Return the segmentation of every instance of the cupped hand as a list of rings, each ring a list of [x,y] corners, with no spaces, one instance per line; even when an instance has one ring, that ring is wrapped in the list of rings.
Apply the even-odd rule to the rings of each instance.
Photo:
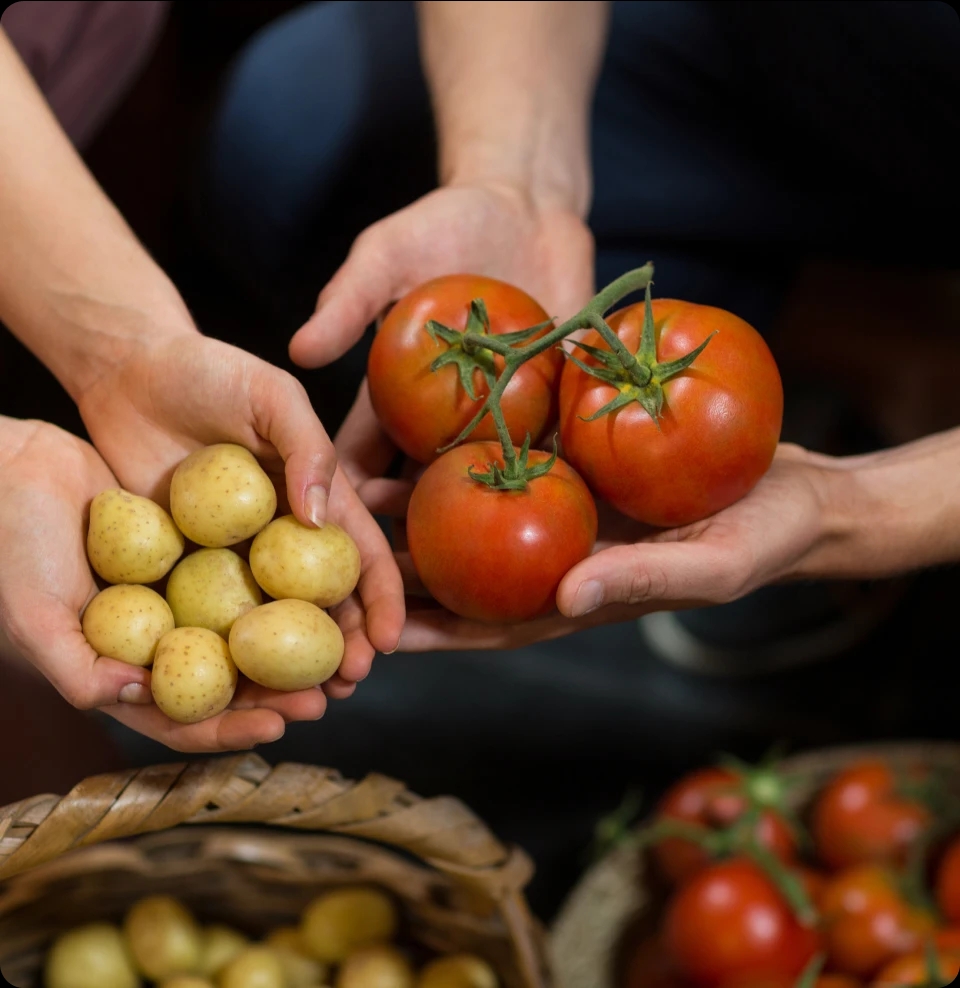
[[[302,367],[327,365],[351,347],[389,305],[427,280],[446,274],[471,273],[500,278],[526,291],[552,315],[563,320],[581,309],[593,295],[593,241],[588,229],[575,213],[558,205],[538,204],[510,186],[490,185],[444,186],[368,228],[357,239],[343,265],[320,294],[315,313],[293,338],[290,345],[291,358]],[[352,414],[353,433],[349,444],[337,445],[341,464],[355,483],[371,474],[382,475],[396,451],[377,424],[366,391],[362,388]]]
[[[404,620],[403,584],[386,539],[336,463],[336,454],[301,384],[290,374],[238,348],[191,332],[155,341],[132,352],[100,376],[78,399],[78,406],[95,445],[125,488],[167,504],[170,477],[180,460],[205,443],[232,442],[249,448],[275,480],[282,499],[302,523],[313,524],[329,519],[344,528],[357,543],[361,556],[361,575],[357,593],[332,611],[347,641],[345,655],[338,674],[324,687],[329,696],[345,697],[369,671],[376,650],[388,652],[396,648]]]
[[[86,558],[85,547],[88,505],[96,493],[117,486],[116,478],[92,446],[49,424],[0,418],[0,584],[0,629],[15,649],[44,675],[69,703],[80,709],[100,709],[143,734],[183,751],[212,751],[245,749],[280,737],[287,721],[319,719],[327,702],[320,689],[280,695],[244,681],[229,710],[197,725],[179,725],[163,715],[150,699],[150,671],[98,655],[87,643],[81,631],[81,613],[98,589]]]
[[[518,626],[481,624],[455,616],[427,598],[401,538],[397,556],[409,593],[408,615],[400,647],[406,651],[518,648],[599,625],[633,619],[654,611],[680,609],[726,603],[767,584],[801,576],[828,575],[817,571],[818,550],[832,537],[826,522],[826,478],[844,463],[788,444],[782,444],[768,473],[747,497],[708,519],[671,531],[651,531],[600,504],[600,532],[594,553],[567,573],[557,591],[557,613]],[[412,486],[408,481],[369,481],[359,490],[372,511],[402,519]]]

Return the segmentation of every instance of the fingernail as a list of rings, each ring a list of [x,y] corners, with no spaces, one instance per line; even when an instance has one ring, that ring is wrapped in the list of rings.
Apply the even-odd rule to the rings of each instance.
[[[305,513],[312,523],[318,528],[323,527],[327,507],[328,493],[326,489],[319,485],[313,485],[307,488],[304,498]]]
[[[129,683],[120,690],[118,696],[118,702],[123,703],[142,705],[149,704],[152,700],[150,689],[146,685],[139,683]]]
[[[391,655],[398,651],[400,647],[401,643],[401,638],[398,639],[394,647],[382,653],[386,655]]]
[[[604,586],[600,581],[591,580],[580,584],[575,595],[571,610],[572,616],[577,617],[591,612],[602,606],[604,599]]]

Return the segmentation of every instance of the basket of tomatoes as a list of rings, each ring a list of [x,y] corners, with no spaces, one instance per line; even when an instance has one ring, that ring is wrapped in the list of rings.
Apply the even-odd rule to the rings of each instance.
[[[466,806],[449,797],[419,798],[393,779],[373,774],[353,783],[332,770],[297,764],[268,765],[255,754],[181,763],[90,777],[65,796],[41,795],[0,809],[0,972],[16,988],[304,988],[546,988],[549,983],[542,932],[528,911],[522,891],[533,870],[523,851],[502,845]]]
[[[821,751],[751,766],[730,758],[685,776],[666,792],[645,824],[625,837],[586,874],[565,905],[550,937],[558,988],[935,988],[952,983],[960,971],[960,747],[946,744],[890,745]]]

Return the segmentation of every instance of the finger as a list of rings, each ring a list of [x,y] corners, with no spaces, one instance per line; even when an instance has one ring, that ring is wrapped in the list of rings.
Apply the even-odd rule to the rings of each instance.
[[[31,629],[27,634],[12,629],[11,639],[16,646],[52,684],[68,703],[80,710],[89,710],[120,703],[136,705],[151,702],[148,670],[106,657],[100,657],[84,638],[76,615],[66,607],[47,601],[43,607],[30,608],[30,613],[23,612],[20,623]]]
[[[746,577],[740,561],[729,552],[703,542],[692,540],[676,542],[642,542],[605,549],[587,558],[568,572],[558,588],[557,601],[559,611],[571,617],[580,617],[606,605],[617,603],[644,606],[647,610],[680,608],[697,603],[719,603],[738,596],[737,588]]]
[[[190,725],[179,724],[171,720],[154,705],[141,707],[120,705],[104,708],[104,712],[128,727],[175,750],[183,752],[214,752],[247,750],[258,744],[270,743],[282,737],[285,730],[285,722],[282,716],[274,711],[263,709],[229,710],[202,722]]]
[[[410,481],[376,478],[367,481],[358,488],[357,492],[365,507],[373,514],[400,519],[405,518],[410,499],[415,485]]]
[[[271,710],[281,715],[287,723],[298,721],[315,721],[321,719],[326,710],[326,699],[322,691],[314,687],[292,692],[281,692],[266,688],[241,676],[236,693],[229,708],[236,710],[263,709]]]
[[[371,402],[367,380],[365,377],[352,407],[334,440],[340,466],[355,488],[371,478],[384,476],[396,453],[396,447],[381,428]]]
[[[385,226],[377,225],[370,228],[356,240],[347,258],[320,295],[315,313],[293,337],[289,346],[289,354],[294,363],[307,368],[324,366],[341,356],[361,338],[367,326],[372,324],[376,317],[395,297],[399,265],[393,264]]]
[[[407,595],[418,597],[431,597],[429,592],[422,583],[409,551],[395,551],[394,556],[403,580],[404,590]]]
[[[287,493],[292,512],[302,524],[319,527],[325,522],[329,497],[337,462],[334,446],[315,413],[305,389],[290,375],[274,369],[274,373],[264,374],[250,386],[251,403],[258,432],[274,446],[284,461]]]
[[[405,619],[403,583],[390,546],[382,530],[361,502],[342,472],[338,471],[334,481],[334,498],[332,504],[336,521],[348,532],[357,544],[361,557],[361,574],[358,589],[365,614],[365,637],[374,650],[390,653],[396,649]],[[356,632],[352,625],[348,630]]]
[[[344,653],[337,674],[341,681],[353,684],[364,679],[369,674],[375,654],[375,649],[368,638],[364,609],[357,595],[353,595],[330,611],[344,635]]]
[[[329,680],[323,684],[323,691],[330,699],[339,700],[346,699],[353,695],[356,690],[357,684],[354,682],[349,682],[345,680],[337,674]]]

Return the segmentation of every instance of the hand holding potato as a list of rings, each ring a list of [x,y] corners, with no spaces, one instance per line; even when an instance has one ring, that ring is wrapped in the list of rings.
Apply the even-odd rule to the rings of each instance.
[[[93,441],[126,490],[150,497],[165,505],[171,477],[182,460],[200,447],[214,443],[238,444],[251,452],[285,493],[293,514],[305,526],[330,519],[350,534],[360,550],[362,572],[357,592],[341,604],[333,615],[346,638],[346,654],[338,676],[326,687],[332,695],[346,695],[369,670],[375,650],[392,651],[397,646],[405,614],[402,581],[387,540],[336,465],[335,452],[302,387],[291,375],[237,348],[193,333],[158,340],[126,353],[125,358],[111,365],[78,397],[78,405]]]

